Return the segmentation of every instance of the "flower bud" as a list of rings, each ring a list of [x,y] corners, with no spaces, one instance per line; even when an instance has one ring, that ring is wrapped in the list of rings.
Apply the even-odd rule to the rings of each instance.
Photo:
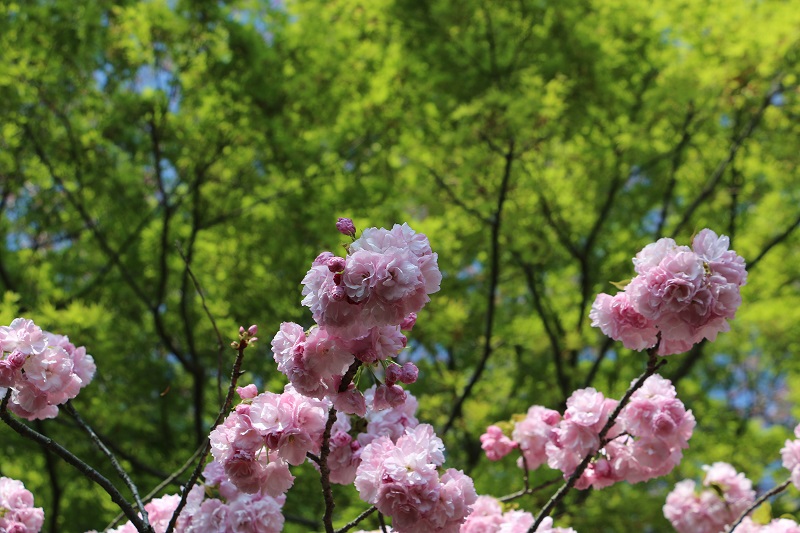
[[[411,362],[406,362],[402,367],[399,378],[400,381],[405,384],[410,384],[416,382],[418,375],[419,371],[417,367]]]
[[[345,267],[346,263],[345,259],[341,257],[336,256],[327,260],[326,264],[328,268],[331,272],[338,273],[343,271]]]
[[[341,217],[337,220],[336,226],[337,230],[341,233],[348,236],[355,237],[356,229],[352,219]]]
[[[27,356],[21,352],[14,350],[8,357],[6,360],[11,368],[15,370],[21,369],[26,360]]]
[[[254,336],[257,334],[258,330],[258,329],[257,325],[251,325],[247,330],[249,335]]]
[[[395,383],[401,379],[401,366],[392,363],[387,366],[385,370],[385,381],[388,386]]]
[[[414,326],[416,322],[417,318],[417,314],[412,312],[408,314],[400,325],[400,329],[406,331],[411,331]]]

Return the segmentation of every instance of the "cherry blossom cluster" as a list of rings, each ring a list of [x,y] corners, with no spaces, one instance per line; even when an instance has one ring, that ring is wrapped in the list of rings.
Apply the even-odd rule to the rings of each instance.
[[[363,416],[366,408],[363,397],[353,385],[342,393],[338,391],[343,375],[357,361],[366,365],[380,364],[385,371],[385,379],[374,396],[375,405],[389,406],[402,404],[405,393],[399,383],[411,384],[417,379],[417,370],[413,363],[395,365],[389,362],[405,348],[407,340],[401,331],[413,328],[417,312],[430,300],[429,295],[439,290],[441,279],[436,257],[425,234],[418,234],[406,224],[396,225],[390,230],[382,228],[368,228],[355,240],[355,225],[348,219],[340,219],[337,225],[338,230],[354,239],[347,247],[346,257],[339,257],[330,252],[323,252],[317,257],[303,280],[302,304],[310,308],[316,325],[308,330],[295,323],[283,323],[272,341],[273,354],[278,367],[301,394],[320,399],[327,396],[338,409]]]
[[[729,248],[729,239],[705,228],[693,239],[692,248],[680,246],[671,238],[663,238],[641,250],[633,260],[637,274],[622,291],[613,296],[601,293],[597,296],[590,313],[592,324],[614,340],[621,341],[626,348],[640,351],[658,345],[658,355],[667,355],[685,352],[703,339],[714,341],[718,333],[730,329],[727,320],[733,318],[741,302],[740,287],[745,284],[747,276],[744,259]]]
[[[460,533],[490,533],[494,532],[505,533],[527,533],[536,520],[531,513],[519,510],[511,510],[504,512],[501,502],[490,496],[479,496],[473,506],[473,511],[461,527]],[[568,528],[553,527],[553,521],[551,517],[546,517],[534,532],[540,533],[576,533],[574,529]]]
[[[73,345],[66,336],[58,335],[44,331],[29,319],[17,318],[8,326],[0,326],[0,397],[4,397],[11,388],[9,409],[18,416],[31,420],[52,418],[58,415],[58,406],[75,397],[93,378],[96,368],[93,358],[87,354],[85,348]]]
[[[546,463],[552,468],[563,471],[565,477],[571,476],[586,456],[594,456],[576,483],[576,488],[602,488],[621,481],[637,483],[667,474],[679,463],[695,425],[695,420],[691,411],[685,409],[670,381],[656,374],[650,377],[633,393],[602,441],[600,435],[618,403],[592,388],[576,390],[570,397],[563,417],[556,411],[539,406],[532,406],[525,417],[515,423],[511,439],[504,435],[498,426],[490,426],[481,438],[482,447],[490,460],[498,460],[518,447],[524,459],[520,458],[519,465],[533,470]]]
[[[392,527],[397,533],[457,532],[468,516],[477,498],[472,480],[461,471],[449,468],[440,475],[439,468],[444,462],[444,447],[442,441],[435,435],[432,427],[426,423],[405,430],[405,434],[394,442],[387,436],[377,437],[361,451],[361,463],[356,471],[355,485],[362,500],[375,505],[380,512],[392,518]]]
[[[242,492],[234,484],[229,481],[222,465],[214,460],[206,466],[203,475],[206,483],[194,486],[188,496],[186,505],[178,518],[174,531],[182,533],[235,532],[262,533],[277,533],[282,530],[284,522],[282,508],[285,501],[285,495],[274,497],[259,491],[253,494]],[[149,521],[156,533],[164,533],[180,501],[180,495],[168,495],[153,500],[145,505]],[[109,533],[133,533],[137,531],[134,525],[128,522]]]
[[[684,480],[676,484],[675,488],[668,495],[663,510],[665,516],[679,533],[719,533],[755,501],[755,492],[752,488],[752,483],[744,474],[738,473],[729,463],[717,462],[710,466],[704,466],[705,476],[702,484],[705,488],[697,493],[695,480]]]
[[[243,400],[225,420],[210,433],[211,452],[230,480],[240,491],[251,494],[261,491],[274,497],[282,495],[292,486],[294,479],[289,470],[288,465],[299,465],[306,461],[306,453],[319,453],[327,415],[330,404],[325,400],[319,400],[301,395],[289,383],[282,394],[267,392],[258,394],[254,384],[237,389]]]
[[[318,256],[303,281],[303,304],[311,309],[315,322],[337,336],[353,339],[365,336],[370,328],[399,324],[411,313],[416,313],[430,300],[428,295],[439,290],[441,278],[437,262],[437,254],[432,252],[428,239],[424,234],[418,234],[406,224],[396,225],[390,230],[379,228],[369,228],[363,231],[361,236],[349,245],[346,259],[338,257],[329,252],[324,252]]]
[[[5,477],[0,477],[0,531],[12,533],[36,533],[41,530],[44,519],[43,508],[33,507],[34,501],[32,493],[25,488],[21,481]]]
[[[376,438],[386,436],[394,443],[405,434],[405,429],[419,425],[415,415],[418,404],[416,398],[408,393],[402,404],[387,408],[376,409],[368,407],[365,415],[366,427],[360,432],[355,432],[351,417],[341,411],[337,412],[337,418],[332,427],[328,460],[331,482],[346,485],[352,484],[355,480],[357,468],[361,463],[361,451]],[[377,387],[373,386],[364,392],[368,406],[372,406]]]
[[[717,462],[710,466],[703,467],[706,473],[703,482],[704,489],[698,493],[694,480],[684,480],[678,483],[668,496],[663,511],[665,516],[679,533],[718,533],[729,530],[731,525],[746,511],[753,508],[755,501],[755,492],[752,488],[752,482],[727,463]],[[774,519],[764,524],[747,515],[733,530],[737,533],[800,533],[800,526],[795,521],[784,518]],[[795,483],[800,441],[787,441],[786,446],[781,450],[784,466],[792,471],[792,482]],[[800,432],[800,425],[794,430],[797,436]]]

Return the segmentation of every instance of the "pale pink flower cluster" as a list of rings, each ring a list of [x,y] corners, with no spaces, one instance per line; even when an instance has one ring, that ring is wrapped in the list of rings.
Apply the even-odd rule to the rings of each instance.
[[[176,533],[278,533],[283,529],[284,519],[282,509],[286,496],[282,494],[275,497],[259,492],[252,494],[242,492],[227,479],[224,469],[219,463],[213,461],[206,466],[204,473],[205,484],[196,485],[189,493],[186,504],[177,520],[175,529]],[[145,505],[149,521],[156,533],[164,533],[180,500],[179,495],[168,495],[153,500]],[[128,522],[109,533],[135,533],[137,528]],[[207,494],[218,496],[205,498]]]
[[[592,388],[576,390],[570,397],[563,417],[556,411],[539,406],[532,406],[524,418],[516,422],[512,434],[513,440],[507,440],[498,427],[490,428],[481,439],[491,446],[483,445],[490,459],[499,453],[512,450],[510,443],[518,446],[525,460],[518,462],[519,466],[533,470],[545,463],[569,476],[587,456],[594,456],[576,483],[576,488],[602,488],[621,481],[637,483],[667,474],[679,463],[695,425],[695,420],[691,412],[686,410],[670,381],[658,375],[652,375],[633,394],[601,442],[600,434],[618,403]]]
[[[325,327],[314,326],[307,333],[300,325],[293,323],[283,323],[272,341],[272,351],[279,370],[287,376],[297,391],[304,395],[320,399],[327,397],[333,401],[336,408],[351,414],[364,415],[366,406],[363,396],[353,387],[341,393],[337,392],[343,375],[356,358],[367,364],[385,361],[398,355],[406,345],[407,340],[398,326],[372,327],[363,337],[348,339],[331,335]],[[387,365],[395,374],[387,373],[385,385],[375,398],[379,409],[402,403],[406,392],[395,383],[414,383],[417,378],[417,370],[413,363],[407,363],[403,366]]]
[[[395,442],[405,434],[405,429],[417,426],[418,422],[415,415],[418,404],[413,395],[407,394],[402,404],[385,409],[378,410],[371,407],[376,389],[374,385],[365,391],[368,407],[364,417],[366,424],[363,431],[354,434],[351,418],[341,411],[337,413],[337,418],[332,427],[330,443],[330,453],[328,457],[328,465],[330,469],[330,482],[347,485],[354,482],[357,469],[361,462],[361,453],[364,447],[377,438],[384,436]]]
[[[794,433],[797,439],[792,441],[786,440],[784,448],[781,449],[782,461],[783,466],[791,472],[791,482],[795,487],[800,488],[800,424],[794,428]]]
[[[774,519],[766,524],[759,524],[755,522],[747,516],[735,529],[735,533],[800,533],[800,526],[795,521],[784,518]]]
[[[439,468],[444,462],[444,446],[430,425],[423,424],[405,430],[405,434],[394,442],[384,435],[375,439],[363,449],[355,481],[355,485],[362,500],[375,505],[380,512],[392,518],[392,528],[399,533],[457,532],[471,511],[471,506],[477,498],[472,480],[459,470],[447,469],[440,477]]]
[[[41,530],[44,519],[43,508],[33,507],[34,501],[32,493],[25,488],[22,482],[6,477],[0,477],[0,531],[11,533],[35,533]]]
[[[319,399],[328,398],[338,410],[364,417],[367,402],[354,385],[339,393],[342,377],[355,361],[369,365],[381,364],[386,368],[385,382],[379,386],[373,397],[373,408],[382,409],[402,404],[406,393],[398,383],[410,384],[416,381],[418,372],[413,362],[400,366],[389,362],[406,347],[407,339],[400,330],[411,330],[416,320],[416,314],[429,300],[428,294],[438,291],[441,278],[437,263],[437,254],[432,252],[427,237],[412,230],[406,223],[390,229],[368,228],[347,247],[348,252],[345,258],[335,256],[329,252],[323,252],[314,261],[303,281],[303,305],[310,307],[317,325],[308,330],[295,323],[283,323],[271,343],[274,358],[280,371],[285,374],[299,393]],[[355,227],[350,219],[338,219],[337,228],[344,234],[354,237]]]
[[[264,392],[238,405],[225,420],[210,433],[211,451],[216,461],[220,463],[230,480],[240,491],[253,494],[259,491],[277,498],[292,486],[294,478],[289,471],[288,465],[299,465],[305,461],[307,453],[319,453],[328,410],[330,405],[327,401],[321,401],[301,395],[289,383],[282,394]]]
[[[519,445],[503,434],[502,429],[496,425],[492,425],[487,428],[485,433],[480,437],[481,447],[485,452],[488,458],[493,461],[497,461],[508,454]]]
[[[673,239],[663,238],[641,250],[633,260],[637,274],[624,289],[614,296],[599,294],[594,302],[590,315],[592,326],[600,327],[603,333],[633,350],[643,350],[658,345],[658,355],[667,355],[684,352],[703,339],[714,340],[718,333],[730,329],[727,320],[733,318],[741,302],[740,287],[745,284],[747,276],[744,259],[729,248],[729,239],[705,228],[693,239],[692,248],[677,245]]]
[[[53,418],[58,414],[58,406],[75,397],[92,379],[96,370],[93,358],[87,354],[85,348],[74,346],[67,337],[44,332],[29,319],[17,318],[8,326],[0,326],[0,397],[4,397],[10,387],[9,409],[19,416],[29,420]]]
[[[460,529],[460,533],[528,533],[535,520],[531,513],[519,510],[503,511],[501,503],[496,499],[490,496],[479,496],[473,506],[473,510]],[[571,528],[560,528],[553,527],[553,521],[551,517],[546,517],[534,532],[540,533],[577,533]]]
[[[731,465],[723,462],[718,462],[704,468],[706,473],[703,483],[704,489],[698,493],[695,489],[696,485],[692,479],[679,482],[667,497],[663,510],[665,516],[679,533],[720,533],[755,501],[755,493],[752,489],[752,482],[741,473],[737,473]]]
[[[355,339],[367,335],[372,327],[399,325],[409,314],[418,312],[429,300],[428,295],[439,290],[441,276],[437,262],[437,254],[432,252],[428,239],[424,234],[417,234],[406,224],[396,225],[390,230],[379,228],[369,228],[363,231],[361,237],[350,244],[348,256],[344,260],[327,252],[318,257],[303,281],[303,304],[311,309],[315,322],[333,334],[343,338]]]

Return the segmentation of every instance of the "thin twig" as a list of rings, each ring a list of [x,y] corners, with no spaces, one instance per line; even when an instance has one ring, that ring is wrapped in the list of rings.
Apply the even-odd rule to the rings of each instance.
[[[489,288],[487,294],[487,308],[485,324],[483,354],[470,379],[462,393],[457,400],[440,435],[444,436],[451,428],[456,419],[461,416],[463,405],[480,378],[492,353],[492,339],[496,304],[497,288],[499,284],[500,260],[500,235],[502,214],[511,176],[512,165],[515,155],[514,149],[515,145],[512,139],[505,157],[504,171],[497,202],[497,207],[491,220],[491,259]]]
[[[557,483],[563,479],[562,477],[557,477],[557,478],[544,482],[534,487],[529,487],[526,478],[525,487],[521,490],[498,498],[499,501],[504,503],[512,501],[526,495],[533,494],[541,490]]]
[[[216,322],[207,305],[203,290],[190,266],[189,262],[178,242],[176,247],[179,254],[184,262],[186,270],[194,285],[197,293],[201,300],[202,306],[211,323],[216,335],[218,343],[218,365],[217,382],[218,390],[221,390],[221,383],[222,363],[225,344]]]
[[[234,394],[238,380],[241,375],[241,367],[244,356],[244,351],[248,345],[248,338],[241,338],[236,346],[237,352],[237,356],[232,369],[229,388],[226,399],[209,431],[213,431],[222,421],[227,415],[232,403]],[[186,504],[186,500],[190,491],[196,483],[200,475],[205,464],[205,461],[210,450],[210,440],[206,439],[200,459],[187,484],[184,488],[181,494],[181,499],[171,518],[165,533],[172,533],[175,527],[178,517]]]
[[[137,530],[142,532],[153,533],[153,528],[146,524],[133,507],[110,481],[86,463],[58,443],[15,419],[8,411],[8,403],[12,392],[10,388],[0,404],[0,418],[16,432],[22,436],[35,442],[53,452],[78,470],[86,477],[101,487],[122,510]]]
[[[748,508],[741,513],[735,522],[732,523],[725,531],[725,533],[732,533],[745,517],[757,508],[769,498],[781,492],[787,488],[791,482],[791,479],[787,479],[786,481],[770,490],[765,493],[760,497]]]
[[[336,531],[336,533],[344,533],[356,526],[359,523],[376,511],[378,509],[373,506],[363,512],[359,515],[355,519]]]
[[[59,408],[66,411],[89,436],[95,446],[103,452],[109,459],[113,467],[117,473],[131,492],[142,516],[142,520],[147,527],[150,527],[148,516],[138,490],[128,474],[122,467],[113,453],[97,435],[91,427],[85,422],[72,405],[69,400]]]
[[[172,483],[188,469],[204,449],[204,445],[201,445],[195,452],[180,468],[168,476],[149,492],[143,499],[143,501],[148,501],[161,491],[163,488]],[[120,513],[104,529],[107,530],[113,528],[122,519],[124,515]]]
[[[323,433],[318,465],[319,465],[322,489],[325,506],[323,521],[326,533],[334,533],[333,522],[333,511],[335,507],[330,479],[330,469],[327,462],[327,459],[330,452],[330,440],[332,427],[336,419],[337,411],[334,407],[331,407],[328,414],[328,419]],[[338,388],[339,393],[345,392],[352,381],[361,364],[360,360],[356,359],[350,366],[344,375]]]
[[[649,359],[646,369],[628,389],[619,402],[599,434],[599,440],[602,445],[608,432],[612,427],[623,408],[628,404],[633,393],[641,387],[647,379],[666,363],[665,359],[658,360],[656,354],[658,343],[656,346],[648,350]],[[553,495],[539,514],[527,533],[533,533],[541,523],[553,510],[560,502],[574,485],[588,466],[597,451],[587,454],[576,469],[558,491]]]

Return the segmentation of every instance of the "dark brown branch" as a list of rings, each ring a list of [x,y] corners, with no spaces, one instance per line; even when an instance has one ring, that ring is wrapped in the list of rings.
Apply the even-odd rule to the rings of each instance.
[[[142,517],[142,519],[146,527],[150,527],[148,517],[142,501],[139,495],[138,489],[129,476],[119,463],[115,456],[89,425],[80,416],[69,401],[59,407],[69,414],[88,435],[93,444],[107,456],[111,463],[114,469],[131,492]]]
[[[322,441],[318,464],[319,466],[322,489],[325,506],[323,521],[326,533],[334,533],[333,522],[333,513],[335,506],[330,479],[330,469],[327,462],[328,457],[330,453],[330,440],[332,427],[336,419],[337,413],[335,408],[331,407],[328,414],[328,418],[326,424],[322,437]],[[361,361],[356,359],[350,366],[343,376],[338,389],[339,394],[346,391],[356,374],[361,365]]]
[[[433,177],[437,184],[447,195],[454,204],[462,208],[467,213],[487,225],[491,225],[493,222],[477,210],[467,205],[461,199],[438,173],[433,169],[429,167],[426,167],[428,171]]]
[[[448,432],[457,418],[461,416],[464,403],[471,393],[481,376],[492,352],[492,337],[496,304],[497,289],[499,281],[500,265],[500,236],[502,213],[509,186],[514,156],[514,141],[510,140],[509,148],[505,156],[505,165],[497,202],[497,207],[491,221],[491,257],[489,289],[487,295],[487,308],[484,335],[484,344],[482,356],[463,392],[457,400],[441,433],[442,437]]]
[[[606,442],[606,436],[614,424],[621,411],[628,403],[633,394],[642,386],[647,379],[666,363],[665,359],[658,360],[656,354],[658,343],[656,346],[648,350],[649,359],[646,369],[628,389],[622,397],[599,434],[599,439],[602,447]],[[588,466],[596,452],[587,454],[576,469],[562,486],[550,499],[536,518],[528,533],[534,533],[541,523],[563,499],[580,477]]]
[[[592,366],[584,382],[583,388],[587,388],[591,386],[595,378],[601,364],[609,352],[610,349],[614,342],[610,337],[606,337]]]
[[[50,524],[50,533],[58,533],[58,521],[60,513],[61,501],[63,492],[59,479],[56,461],[51,451],[46,447],[41,445],[45,460],[45,464],[49,479],[51,492],[50,509],[46,516]],[[44,435],[44,431],[42,421],[38,420],[33,423],[37,431]]]
[[[792,224],[791,224],[782,232],[767,243],[755,259],[749,263],[748,268],[749,271],[753,269],[771,249],[785,241],[800,225],[800,214]]]
[[[534,487],[527,487],[514,493],[498,498],[499,501],[505,503],[518,499],[526,495],[532,494],[551,486],[559,482],[564,478],[559,477],[554,479],[544,482]]]
[[[732,143],[726,156],[718,165],[703,189],[684,212],[681,219],[672,232],[673,236],[677,235],[689,221],[698,207],[710,198],[713,194],[725,171],[735,158],[742,145],[752,134],[758,125],[766,110],[771,104],[773,98],[782,88],[781,81],[783,77],[782,73],[774,78],[770,88],[764,96],[758,109],[749,122]]]
[[[658,224],[653,238],[657,239],[661,237],[668,213],[669,206],[672,200],[675,187],[677,183],[677,173],[682,163],[682,155],[692,136],[689,127],[695,115],[694,104],[690,102],[682,127],[681,126],[682,135],[680,140],[673,152],[671,163],[669,181],[664,193],[662,200],[662,205]]]
[[[138,531],[153,533],[153,529],[143,521],[137,512],[112,483],[102,475],[58,443],[15,419],[8,410],[8,403],[12,392],[9,388],[0,405],[0,418],[16,432],[26,438],[33,441],[51,451],[74,467],[86,477],[97,484],[110,496],[112,501],[119,506]]]
[[[218,344],[218,388],[220,388],[222,362],[224,354],[224,342],[216,322],[206,302],[205,296],[201,286],[190,266],[189,259],[184,254],[179,245],[177,247],[179,253],[185,264],[186,271],[193,283],[196,291],[200,298],[202,306],[206,314],[210,321],[216,335]]]
[[[761,496],[749,507],[740,514],[736,521],[732,523],[729,527],[725,529],[725,533],[732,533],[740,524],[746,516],[752,512],[769,498],[780,493],[790,485],[792,479],[788,479],[781,484],[768,491]]]
[[[167,476],[143,498],[143,501],[149,501],[164,488],[175,481],[180,476],[191,466],[196,458],[201,454],[205,446],[200,446],[195,452],[180,468],[168,476]],[[113,528],[122,519],[124,515],[120,514],[105,528],[107,530]]]
[[[345,533],[357,525],[377,510],[378,509],[373,506],[363,512],[357,517],[355,519],[336,531],[336,533]]]
[[[571,388],[569,379],[564,370],[562,358],[562,351],[560,339],[563,337],[563,330],[556,314],[552,316],[553,325],[551,325],[551,318],[545,307],[544,303],[545,295],[539,291],[538,284],[536,279],[533,265],[524,262],[519,254],[515,252],[514,255],[518,264],[522,269],[525,276],[527,285],[532,297],[535,308],[545,329],[546,334],[550,344],[555,365],[557,382],[564,398],[569,396]]]
[[[243,336],[236,345],[237,355],[231,372],[230,385],[226,397],[225,402],[220,409],[216,419],[209,430],[209,432],[213,431],[224,419],[230,410],[232,403],[238,380],[242,373],[241,368],[244,356],[244,352],[249,344],[249,339]],[[210,440],[206,439],[197,465],[181,494],[181,499],[171,518],[165,533],[172,533],[175,527],[178,518],[185,505],[189,493],[196,483],[203,469],[207,457],[210,450]]]

